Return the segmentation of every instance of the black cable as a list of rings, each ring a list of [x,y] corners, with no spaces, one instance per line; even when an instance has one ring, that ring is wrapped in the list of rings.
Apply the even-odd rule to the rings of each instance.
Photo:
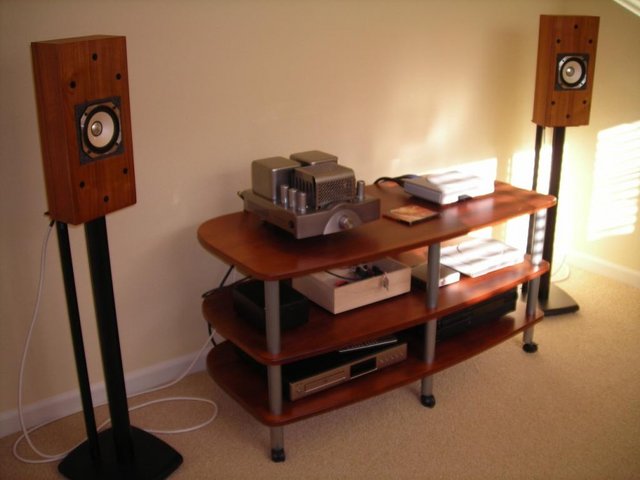
[[[226,281],[233,270],[235,265],[230,265],[226,273],[220,283],[219,286],[206,292],[202,294],[202,298],[206,298],[216,291],[224,287]],[[218,346],[213,336],[213,329],[210,323],[206,321],[209,335],[211,337],[211,341],[214,347]]]
[[[376,265],[361,264],[357,266],[352,270],[353,276],[348,276],[339,274],[329,270],[324,270],[327,274],[346,281],[353,282],[385,274],[383,273],[385,272]]]
[[[207,291],[202,294],[202,298],[206,298],[212,294],[216,291],[223,287],[227,279],[234,268],[234,265],[231,265],[224,276],[218,287],[216,287]]]
[[[400,186],[404,186],[404,181],[408,179],[417,178],[419,177],[419,175],[411,174],[407,174],[396,177],[388,177],[386,176],[380,177],[374,181],[375,185],[386,182],[394,182]]]
[[[213,335],[213,330],[211,325],[208,321],[207,324],[209,336],[211,338],[211,342],[214,347],[217,347],[217,344]]]
[[[231,273],[233,271],[234,267],[232,264],[228,269],[220,284],[218,288],[222,288],[226,282],[226,281]]]
[[[351,277],[343,275],[333,272],[329,270],[325,270],[326,273],[339,279],[351,282],[359,280],[359,278],[357,277],[351,276]]]

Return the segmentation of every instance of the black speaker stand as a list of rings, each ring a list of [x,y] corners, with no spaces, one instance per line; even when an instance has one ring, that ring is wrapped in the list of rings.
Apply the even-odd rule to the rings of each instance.
[[[182,462],[182,456],[165,442],[146,432],[130,425],[128,408],[120,348],[105,217],[100,217],[85,224],[85,230],[94,302],[111,423],[112,427],[99,433],[96,429],[79,319],[74,277],[66,224],[57,222],[57,228],[65,289],[75,357],[88,439],[72,451],[58,466],[59,473],[70,479],[127,480],[146,480],[167,478]]]
[[[545,229],[543,252],[543,257],[550,265],[549,271],[541,277],[539,295],[539,305],[546,316],[550,316],[576,312],[579,308],[578,304],[564,291],[550,282],[557,213],[557,205],[547,210],[547,217]],[[549,184],[549,194],[554,196],[559,200],[560,180],[565,134],[565,127],[553,127],[552,153]],[[537,125],[536,133],[533,185],[531,189],[536,190],[541,146],[545,127]],[[529,243],[533,240],[533,225],[530,220],[529,231]],[[527,250],[530,251],[530,243]]]
[[[540,309],[544,312],[545,316],[552,316],[573,313],[579,310],[579,306],[573,298],[563,290],[555,285],[551,283],[548,287],[548,292],[546,297],[539,296],[538,303]]]

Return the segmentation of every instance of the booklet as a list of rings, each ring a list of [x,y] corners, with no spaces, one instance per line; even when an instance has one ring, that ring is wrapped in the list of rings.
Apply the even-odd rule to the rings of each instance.
[[[524,260],[524,252],[495,239],[480,239],[478,238],[465,241],[457,245],[453,245],[441,248],[441,264],[454,269],[465,275],[475,277],[489,273],[502,268],[520,263]]]

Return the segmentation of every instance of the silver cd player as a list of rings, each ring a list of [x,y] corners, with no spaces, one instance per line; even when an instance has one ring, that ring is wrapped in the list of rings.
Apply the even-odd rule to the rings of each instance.
[[[290,400],[297,400],[332,387],[355,379],[362,376],[390,366],[407,359],[407,344],[403,342],[394,344],[390,346],[384,346],[368,354],[359,353],[343,354],[336,352],[332,355],[330,360],[324,359],[321,363],[315,358],[312,365],[305,365],[304,361],[300,362],[299,368],[292,368],[289,364],[283,371],[288,395]]]

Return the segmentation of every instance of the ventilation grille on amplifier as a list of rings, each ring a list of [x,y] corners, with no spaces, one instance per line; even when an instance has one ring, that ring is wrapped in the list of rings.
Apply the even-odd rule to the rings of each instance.
[[[352,201],[356,194],[356,182],[354,173],[352,169],[333,163],[323,163],[304,167],[296,168],[293,177],[293,187],[306,193],[307,197],[308,207],[312,209],[321,209],[335,202]]]

